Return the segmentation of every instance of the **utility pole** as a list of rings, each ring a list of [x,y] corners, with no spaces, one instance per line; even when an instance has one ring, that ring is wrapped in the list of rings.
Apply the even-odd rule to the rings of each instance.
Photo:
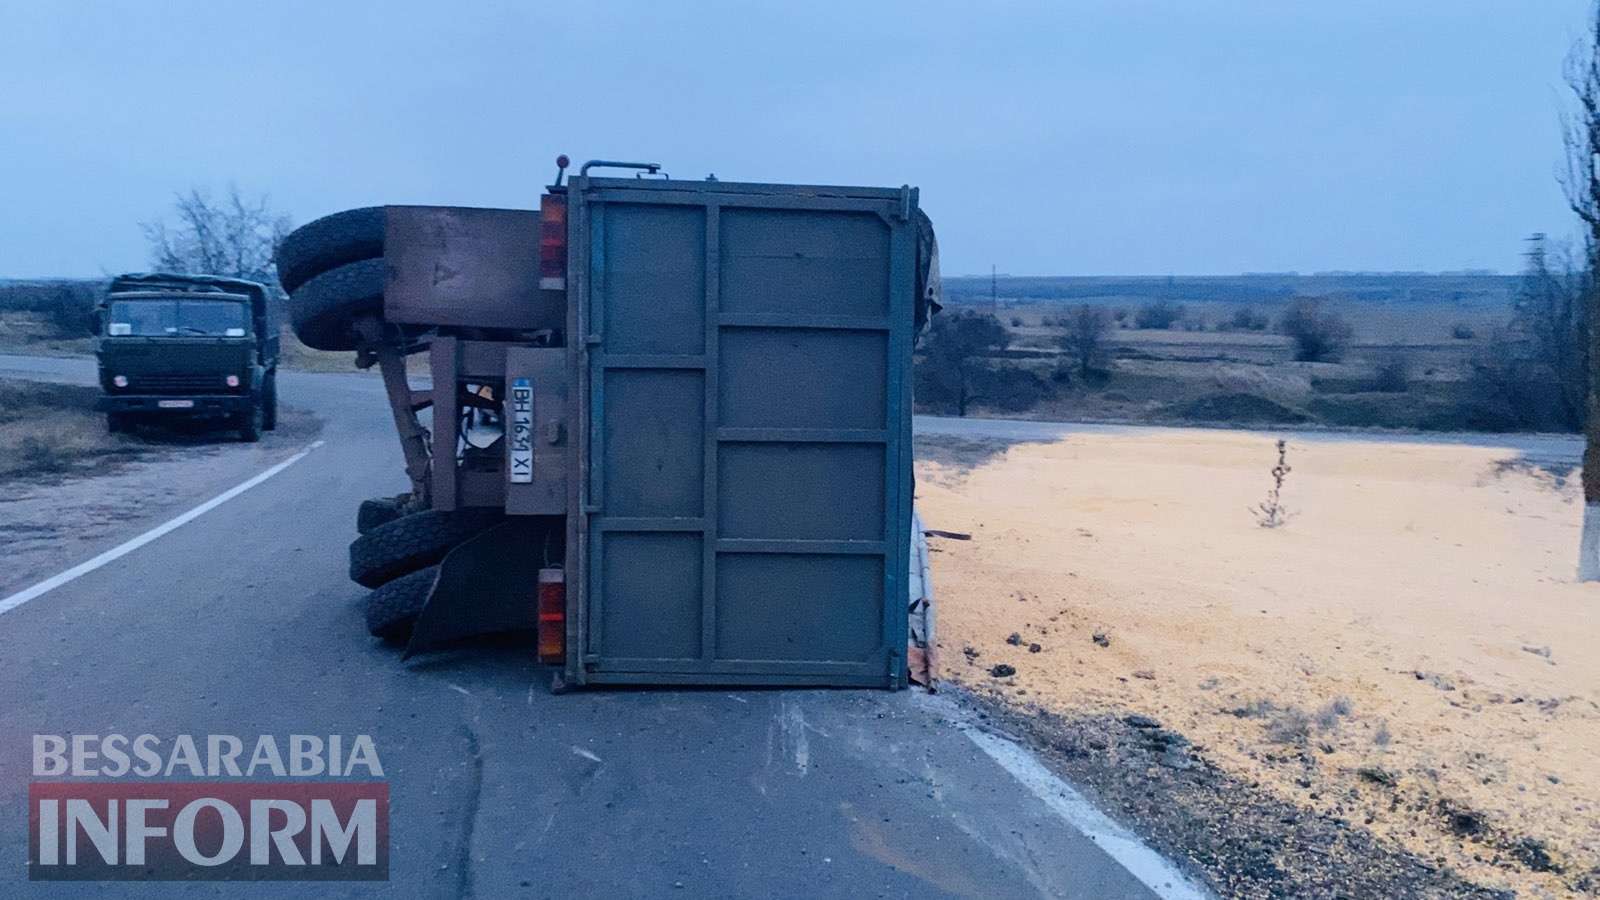
[[[1577,577],[1578,581],[1600,581],[1600,292],[1593,277],[1600,264],[1600,7],[1595,8],[1585,36],[1567,60],[1567,82],[1574,104],[1562,119],[1567,165],[1563,183],[1570,207],[1585,225],[1585,262],[1588,269],[1585,326],[1588,348],[1585,447],[1581,480],[1585,502]]]
[[[1586,244],[1586,261],[1591,273],[1585,280],[1587,295],[1585,299],[1588,353],[1585,440],[1581,478],[1585,502],[1583,525],[1580,537],[1580,557],[1577,576],[1579,581],[1589,582],[1600,581],[1600,288],[1594,277],[1597,249],[1596,237],[1592,232]]]

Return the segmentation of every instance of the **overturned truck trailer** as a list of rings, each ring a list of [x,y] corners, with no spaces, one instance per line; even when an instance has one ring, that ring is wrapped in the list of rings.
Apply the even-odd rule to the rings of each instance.
[[[312,222],[284,240],[277,259],[297,336],[316,349],[356,351],[356,365],[382,371],[411,481],[410,493],[363,503],[350,553],[351,577],[372,590],[366,614],[372,633],[407,645],[408,655],[482,632],[531,629],[555,688],[588,684],[751,684],[897,687],[929,677],[923,625],[907,615],[928,616],[925,579],[910,577],[920,535],[912,529],[911,368],[914,338],[938,303],[937,249],[914,190],[593,177],[592,167],[629,167],[656,174],[654,165],[594,162],[548,189],[536,210],[400,206],[351,210]],[[407,357],[425,353],[432,386],[412,385]]]

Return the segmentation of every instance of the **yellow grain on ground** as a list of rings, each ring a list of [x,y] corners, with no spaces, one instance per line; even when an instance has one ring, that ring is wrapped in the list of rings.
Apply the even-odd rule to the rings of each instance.
[[[1269,437],[1235,432],[1170,431],[1124,436],[1075,436],[1054,444],[1019,444],[969,470],[926,460],[919,463],[918,502],[928,528],[972,532],[972,542],[933,539],[942,660],[947,678],[1068,713],[1142,712],[1185,734],[1222,768],[1298,804],[1362,824],[1480,884],[1569,892],[1574,879],[1600,865],[1600,588],[1571,582],[1582,508],[1574,485],[1497,465],[1514,454],[1490,449],[1360,442],[1291,442],[1284,501],[1295,515],[1284,528],[1263,529],[1248,510],[1266,496],[1277,451]],[[1532,872],[1515,854],[1537,859],[1541,849],[1565,875]],[[987,670],[1000,662],[1017,668],[1015,677],[995,680]]]

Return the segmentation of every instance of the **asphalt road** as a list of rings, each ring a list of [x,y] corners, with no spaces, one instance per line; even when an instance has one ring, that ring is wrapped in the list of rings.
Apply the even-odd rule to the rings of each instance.
[[[365,633],[359,609],[364,592],[346,579],[346,553],[358,501],[405,488],[397,445],[376,377],[286,374],[280,386],[283,402],[315,410],[326,420],[322,446],[269,480],[126,555],[0,616],[0,895],[14,897],[132,896],[669,897],[788,896],[1148,897],[1151,892],[951,723],[957,707],[915,692],[612,690],[551,696],[528,648],[503,644],[406,663]],[[281,745],[292,735],[371,735],[391,790],[391,878],[386,884],[28,883],[27,799],[33,734],[181,736],[273,734]],[[92,362],[0,356],[0,374],[92,382]]]

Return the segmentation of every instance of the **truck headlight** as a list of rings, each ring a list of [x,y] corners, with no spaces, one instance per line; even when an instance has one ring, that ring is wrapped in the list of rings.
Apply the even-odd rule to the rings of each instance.
[[[238,387],[240,384],[240,378],[236,375],[229,375],[225,377],[225,382],[228,387]]]
[[[116,375],[112,378],[112,382],[115,387],[122,388],[126,388],[130,382],[125,375]]]

